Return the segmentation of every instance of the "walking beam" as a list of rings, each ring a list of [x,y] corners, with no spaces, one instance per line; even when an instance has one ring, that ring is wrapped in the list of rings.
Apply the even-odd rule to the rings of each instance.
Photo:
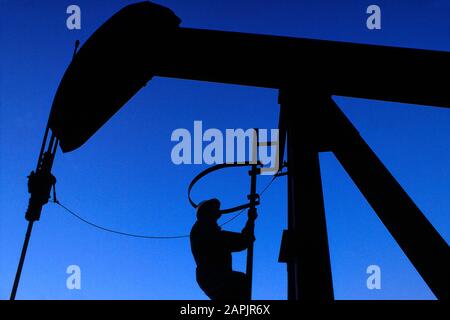
[[[315,83],[322,90],[330,94],[435,106],[450,107],[450,92],[444,79],[450,74],[450,53],[433,51],[276,36],[186,28],[179,27],[180,20],[170,9],[147,2],[142,2],[125,7],[106,22],[83,44],[65,73],[55,96],[51,121],[51,129],[59,139],[63,152],[69,152],[81,146],[132,97],[155,76],[235,84],[278,89],[296,83],[300,88]]]

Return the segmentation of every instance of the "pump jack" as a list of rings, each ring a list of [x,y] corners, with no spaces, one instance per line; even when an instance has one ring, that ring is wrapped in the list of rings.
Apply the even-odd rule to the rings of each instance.
[[[86,42],[77,53],[66,71],[54,98],[47,132],[51,128],[53,142],[49,145],[47,162],[51,164],[59,141],[62,152],[74,151],[83,144],[154,76],[235,84],[268,88],[279,90],[280,114],[280,161],[283,161],[285,143],[287,146],[288,168],[288,229],[283,236],[280,261],[287,262],[288,278],[288,298],[293,300],[304,299],[330,301],[334,299],[318,154],[323,151],[332,151],[406,255],[438,299],[449,299],[449,246],[358,133],[356,129],[331,99],[335,95],[445,107],[450,107],[450,92],[444,80],[450,73],[450,53],[433,51],[241,33],[178,27],[181,21],[170,9],[148,2],[141,2],[125,7],[103,24]],[[46,172],[41,195],[49,193],[49,166],[38,162],[36,175]],[[36,202],[30,200],[31,216],[38,217],[45,197],[35,196]],[[34,219],[31,218],[19,266],[20,272]],[[371,60],[373,73],[366,78],[363,62]],[[14,298],[18,283],[17,276],[11,298]]]

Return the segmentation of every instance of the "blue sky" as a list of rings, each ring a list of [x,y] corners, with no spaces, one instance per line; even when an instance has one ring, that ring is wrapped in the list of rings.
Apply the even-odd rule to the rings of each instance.
[[[58,152],[53,171],[58,180],[57,188],[60,201],[93,222],[127,232],[161,235],[186,234],[195,220],[194,212],[187,201],[186,190],[189,182],[205,165],[175,166],[170,160],[172,131],[180,127],[192,130],[194,120],[202,120],[204,128],[275,128],[278,120],[277,92],[274,90],[171,79],[155,78],[122,109],[84,146],[69,154]],[[24,216],[28,199],[26,176],[34,167],[53,96],[71,57],[74,41],[79,38],[82,43],[111,15],[131,1],[23,1],[1,0],[0,103],[0,299],[8,299],[26,228]],[[81,223],[54,205],[45,206],[40,222],[35,225],[17,299],[206,299],[195,281],[195,267],[187,240],[147,240],[127,238],[102,232]],[[182,26],[291,36],[450,51],[450,1],[213,1],[188,1],[174,0],[157,2],[172,9],[182,20]],[[434,299],[433,295],[332,154],[321,154],[321,162],[335,295],[337,299]],[[447,242],[450,235],[450,146],[450,110],[446,109],[343,97],[333,98]],[[254,294],[257,299],[286,299],[286,267],[277,261],[282,231],[286,226],[286,179],[280,177],[264,195],[256,228]],[[199,184],[194,195],[197,199],[218,196],[226,206],[243,203],[249,188],[249,180],[245,170],[232,169],[210,176]],[[66,28],[66,7],[71,4],[80,5],[82,13],[82,30],[70,31]],[[366,8],[371,4],[380,5],[382,12],[382,30],[370,31],[366,28]],[[372,264],[380,265],[382,273],[382,290],[366,289],[366,267]],[[67,290],[66,285],[66,267],[73,264],[80,265],[82,290]],[[244,270],[245,254],[237,254],[235,258],[235,269]],[[226,227],[232,230],[240,230],[246,218],[240,217]],[[269,181],[270,177],[263,177],[258,181],[259,190]],[[367,61],[367,76],[374,72]]]

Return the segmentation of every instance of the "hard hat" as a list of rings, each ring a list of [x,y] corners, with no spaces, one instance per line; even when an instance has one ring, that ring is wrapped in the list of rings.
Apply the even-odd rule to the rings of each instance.
[[[220,217],[220,202],[218,199],[214,198],[212,199],[211,199],[200,202],[196,210],[197,216],[197,218],[203,218],[213,214]]]

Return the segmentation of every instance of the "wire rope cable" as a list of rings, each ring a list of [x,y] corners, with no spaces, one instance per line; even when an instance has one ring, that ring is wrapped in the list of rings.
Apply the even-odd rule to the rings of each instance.
[[[98,224],[92,222],[82,217],[78,214],[63,204],[58,200],[56,198],[55,193],[54,195],[53,203],[59,206],[63,209],[68,213],[82,222],[90,226],[106,232],[120,235],[130,237],[148,239],[159,239],[163,240],[176,239],[189,238],[191,235],[177,235],[167,236],[145,235],[124,232],[102,226]],[[244,208],[231,218],[225,221],[224,223],[220,224],[221,227],[229,223],[239,217],[246,209]],[[261,196],[267,191],[277,177],[278,176],[274,175],[270,182],[265,186],[259,194]]]

